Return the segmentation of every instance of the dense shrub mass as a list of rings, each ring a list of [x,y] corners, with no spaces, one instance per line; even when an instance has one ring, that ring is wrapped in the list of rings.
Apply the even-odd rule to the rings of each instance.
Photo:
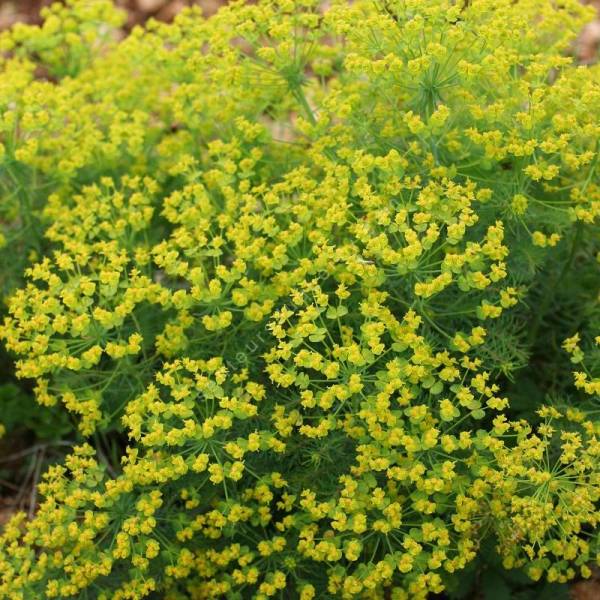
[[[21,383],[5,382],[12,394],[34,394],[40,422],[56,436],[77,442],[62,462],[50,466],[39,487],[42,499],[34,518],[15,514],[0,539],[0,597],[14,599],[257,598],[421,598],[446,590],[457,595],[466,573],[492,562],[554,583],[587,575],[600,558],[600,275],[600,70],[577,66],[570,55],[574,38],[590,14],[575,0],[397,0],[334,2],[326,9],[316,0],[260,0],[258,4],[235,2],[208,20],[188,9],[171,26],[152,22],[122,39],[115,35],[123,18],[108,1],[73,1],[48,9],[43,27],[17,26],[0,37],[2,290],[7,302],[1,335]],[[9,434],[16,414],[2,407],[1,415]]]

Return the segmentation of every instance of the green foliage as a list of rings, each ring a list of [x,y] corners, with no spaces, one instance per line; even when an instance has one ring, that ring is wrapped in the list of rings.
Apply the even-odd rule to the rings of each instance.
[[[600,439],[599,177],[600,79],[598,67],[577,67],[568,51],[590,13],[576,1],[520,0],[399,0],[320,3],[312,0],[236,1],[209,19],[189,8],[170,25],[151,22],[122,39],[115,33],[123,17],[108,1],[71,0],[48,9],[42,27],[17,26],[0,36],[0,256],[6,312],[0,335],[10,356],[0,391],[1,417],[10,436],[26,431],[38,440],[76,441],[65,457],[49,465],[39,486],[41,500],[33,516],[15,514],[0,537],[0,598],[198,598],[368,598],[417,599],[443,593],[458,600],[479,589],[486,599],[560,597],[570,579],[589,576],[600,557]]]

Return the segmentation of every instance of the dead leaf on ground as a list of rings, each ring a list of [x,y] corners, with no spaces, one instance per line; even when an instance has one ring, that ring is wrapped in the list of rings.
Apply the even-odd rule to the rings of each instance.
[[[570,596],[571,600],[600,600],[600,570],[594,568],[590,579],[578,582],[572,585],[570,591]]]

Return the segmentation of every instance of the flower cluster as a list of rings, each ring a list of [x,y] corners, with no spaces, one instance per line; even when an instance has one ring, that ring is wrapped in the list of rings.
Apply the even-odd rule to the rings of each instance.
[[[589,13],[577,1],[445,0],[335,1],[326,9],[316,0],[264,0],[232,3],[207,20],[195,9],[184,10],[170,26],[152,21],[120,40],[115,33],[122,16],[106,1],[70,0],[47,10],[42,27],[17,26],[0,36],[0,219],[6,312],[0,336],[14,360],[14,369],[39,403],[66,418],[75,447],[44,474],[35,516],[15,515],[0,535],[0,598],[148,598],[423,598],[451,588],[491,539],[503,566],[555,583],[587,575],[600,562],[600,382],[600,235],[600,70],[575,66],[569,48]],[[117,453],[107,458],[101,447],[108,439]]]

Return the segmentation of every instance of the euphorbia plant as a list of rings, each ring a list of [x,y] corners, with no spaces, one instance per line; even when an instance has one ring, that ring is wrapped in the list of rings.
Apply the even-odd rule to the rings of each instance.
[[[51,6],[41,27],[17,26],[2,36],[1,118],[5,259],[20,251],[28,265],[15,264],[2,281],[9,296],[2,335],[19,377],[31,383],[37,402],[70,419],[77,444],[63,462],[50,466],[40,487],[43,498],[32,520],[19,513],[5,528],[0,546],[1,598],[421,598],[448,590],[456,595],[464,572],[494,563],[555,583],[586,575],[598,557],[600,474],[598,261],[600,76],[596,67],[577,67],[569,50],[589,14],[578,2],[401,0],[321,3],[312,0],[235,2],[205,20],[197,9],[186,10],[170,25],[151,22],[122,39],[112,34],[122,19],[109,3],[100,0]],[[112,439],[120,453],[111,463],[98,445]]]

